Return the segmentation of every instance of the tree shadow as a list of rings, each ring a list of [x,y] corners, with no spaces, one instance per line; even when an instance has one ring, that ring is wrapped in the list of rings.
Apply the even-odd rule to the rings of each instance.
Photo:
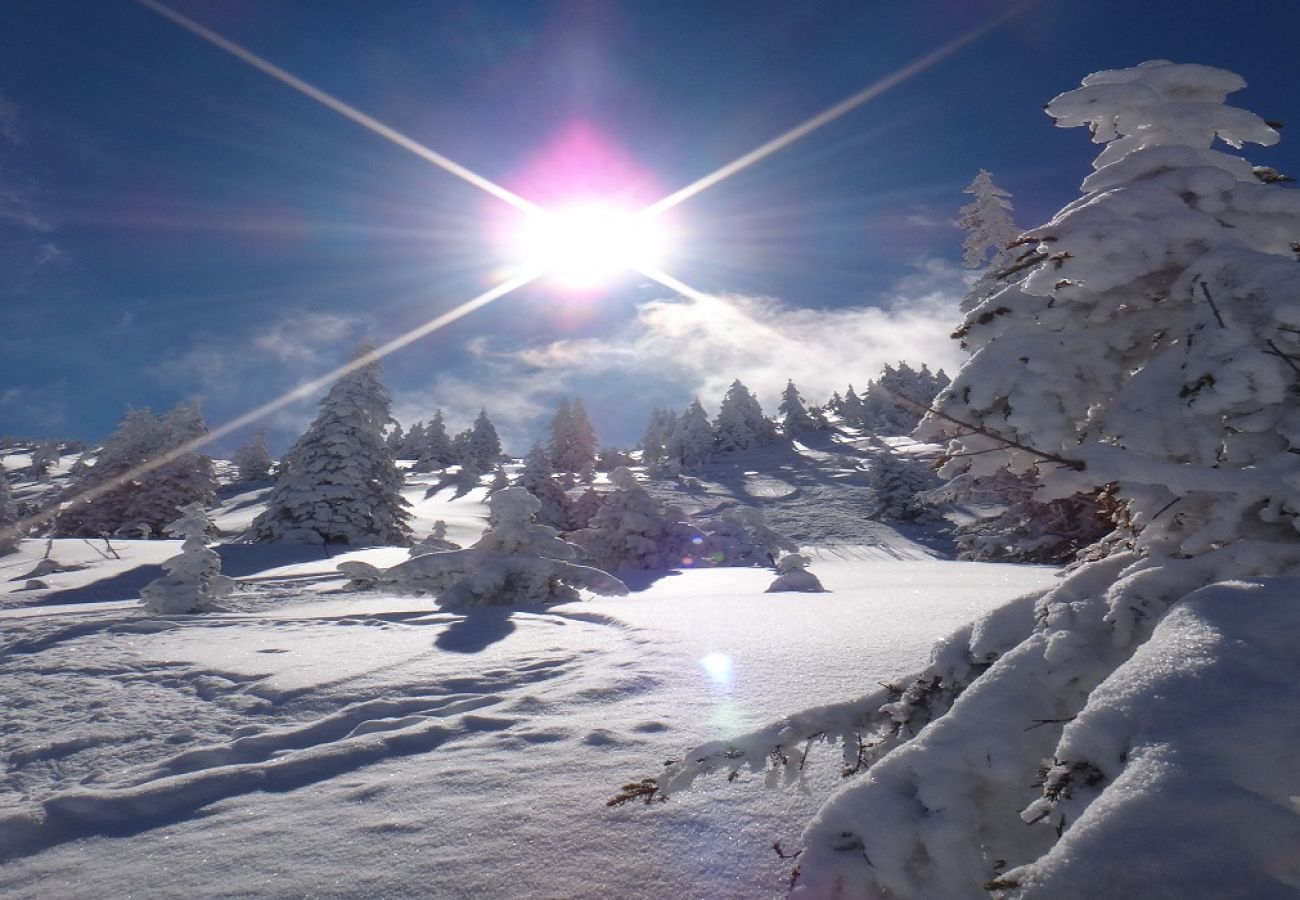
[[[162,576],[163,570],[160,564],[145,564],[109,577],[75,587],[52,591],[36,600],[29,605],[40,606],[115,601],[139,599],[141,589],[150,582]]]
[[[254,543],[223,544],[213,548],[222,559],[222,574],[236,579],[243,578],[278,567],[329,558],[329,552],[323,544],[260,542]],[[344,550],[355,549],[346,546]]]
[[[508,636],[517,628],[512,618],[515,609],[509,606],[493,606],[466,610],[459,619],[454,621],[433,641],[438,649],[451,652],[467,654],[477,653]]]

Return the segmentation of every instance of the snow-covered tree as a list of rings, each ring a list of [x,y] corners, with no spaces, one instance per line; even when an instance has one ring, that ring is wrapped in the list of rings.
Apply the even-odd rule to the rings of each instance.
[[[806,408],[793,381],[789,380],[782,396],[782,400],[778,408],[778,413],[781,418],[781,430],[784,435],[790,437],[816,430],[818,426],[816,421]]]
[[[862,426],[864,418],[864,407],[863,402],[850,383],[844,396],[838,404],[838,412],[844,424],[853,427]]]
[[[85,469],[82,475],[74,479],[68,490],[69,501],[55,521],[55,534],[61,536],[93,536],[114,532],[125,523],[132,497],[140,488],[127,474],[153,459],[160,451],[164,443],[161,420],[148,408],[130,410],[100,448],[93,465]]]
[[[8,479],[2,465],[0,465],[0,555],[10,553],[17,548],[20,537],[16,525],[18,517]]]
[[[235,587],[235,580],[220,574],[221,558],[207,544],[216,529],[203,504],[191,503],[184,508],[180,518],[166,526],[166,532],[183,540],[181,553],[163,562],[162,566],[167,574],[141,588],[142,605],[147,612],[154,615],[168,615],[198,612],[210,609],[215,601],[230,593]]]
[[[767,593],[780,592],[822,592],[826,590],[818,578],[806,570],[811,560],[798,553],[791,553],[780,558],[776,564],[778,576],[766,590]]]
[[[1300,289],[1293,243],[1300,234],[1300,194],[1259,179],[1249,163],[1214,146],[1275,143],[1276,131],[1253,114],[1224,105],[1243,80],[1220,69],[1160,61],[1094,74],[1046,107],[1059,126],[1087,125],[1102,149],[1080,198],[1035,230],[1005,287],[972,311],[959,333],[974,353],[938,402],[940,416],[927,417],[919,434],[950,443],[946,475],[1038,471],[1042,500],[1106,489],[1119,511],[1121,535],[1093,548],[1092,559],[1035,602],[1015,603],[936,649],[931,665],[914,679],[847,705],[786,718],[781,726],[693,751],[661,780],[669,792],[705,767],[802,766],[801,745],[819,733],[838,734],[856,771],[870,767],[870,777],[837,792],[804,833],[797,892],[805,896],[977,897],[1001,890],[1020,896],[1286,896],[1294,880],[1276,865],[1279,832],[1293,833],[1294,815],[1274,816],[1287,792],[1273,774],[1257,778],[1249,760],[1291,758],[1290,709],[1264,712],[1243,733],[1238,710],[1261,701],[1256,672],[1285,672],[1295,652],[1266,638],[1271,621],[1294,629],[1295,574],[1300,573],[1300,370]],[[1166,804],[1186,794],[1210,812],[1191,827]],[[1024,789],[1035,780],[1042,790],[1036,801]],[[1176,853],[1195,832],[1192,853]]]
[[[880,376],[870,382],[862,397],[860,419],[860,425],[880,434],[907,435],[914,430],[922,415],[920,408],[931,405],[936,397],[951,381],[941,369],[938,373],[932,373],[924,363],[918,371],[902,360],[897,367],[886,364]]]
[[[481,409],[472,426],[464,435],[461,460],[461,465],[473,464],[479,472],[491,472],[502,459],[502,446],[495,428],[488,416],[485,409]]]
[[[427,439],[426,425],[421,421],[417,421],[410,425],[398,443],[395,449],[390,445],[390,449],[395,459],[418,460],[423,452]]]
[[[723,511],[717,520],[703,527],[706,533],[699,550],[700,558],[712,564],[722,566],[772,566],[781,553],[796,553],[799,548],[794,541],[767,525],[763,511],[755,507],[733,507]]]
[[[285,456],[277,482],[268,499],[267,509],[255,519],[245,536],[245,540],[360,545],[383,544],[405,546],[410,543],[409,504],[399,493],[404,481],[385,445],[384,429],[390,420],[388,394],[382,382],[379,364],[373,359],[341,377],[324,396],[316,419]],[[373,354],[368,344],[360,346],[354,358],[360,360]]]
[[[539,500],[538,521],[561,530],[568,529],[570,522],[570,503],[567,495],[555,478],[551,463],[551,453],[538,441],[533,446],[525,460],[524,466],[516,483]]]
[[[665,453],[668,463],[690,469],[705,462],[711,457],[714,447],[713,427],[703,407],[697,398],[677,420],[675,427],[667,442]]]
[[[249,439],[234,452],[231,459],[237,470],[237,482],[243,484],[255,483],[269,479],[274,466],[274,461],[268,450],[265,430],[259,429]]]
[[[776,428],[764,414],[757,400],[742,382],[735,379],[722,400],[718,414],[714,422],[714,442],[717,449],[724,452],[760,447],[770,443],[776,438]]]
[[[869,468],[869,480],[875,493],[876,507],[872,516],[882,522],[909,522],[922,523],[939,521],[941,517],[924,495],[939,486],[939,480],[928,463],[903,457],[892,452],[884,451],[875,455]]]
[[[697,531],[685,522],[685,515],[675,507],[663,507],[642,488],[628,469],[622,468],[610,473],[610,481],[615,488],[605,494],[599,510],[592,516],[588,527],[570,535],[585,551],[585,556],[603,569],[635,568],[655,570],[673,568],[682,564],[683,558],[694,551],[693,539],[699,536]]]
[[[579,588],[605,595],[625,595],[629,590],[619,579],[599,569],[573,563],[579,548],[561,539],[557,530],[531,521],[540,507],[538,500],[522,488],[513,487],[494,493],[489,501],[494,525],[471,548],[420,555],[378,574],[378,584],[399,591],[436,594],[437,604],[446,607],[473,607],[522,604],[539,605],[579,599]]]
[[[386,446],[395,459],[400,459],[405,440],[405,434],[400,423],[394,422],[390,431],[386,432],[385,441]]]
[[[1010,264],[1012,256],[1010,246],[1019,236],[1022,230],[1011,219],[1012,206],[1009,192],[995,184],[990,173],[982,168],[964,192],[974,195],[973,201],[960,209],[959,224],[967,233],[964,243],[963,265],[969,269],[983,268],[984,272],[962,301],[961,312],[968,312],[998,289],[997,273]]]
[[[446,538],[447,530],[447,523],[441,519],[434,522],[429,535],[412,545],[408,552],[411,557],[421,556],[429,553],[460,549],[460,545]]]
[[[669,458],[668,447],[677,426],[678,417],[674,411],[656,408],[651,413],[650,418],[640,444],[642,452],[642,463],[649,468],[662,464]]]
[[[428,471],[444,468],[456,462],[456,454],[446,428],[442,411],[440,408],[424,428],[423,443],[417,455],[417,470]]]
[[[569,508],[569,521],[566,530],[575,531],[589,527],[592,519],[602,506],[603,502],[602,495],[593,488],[589,487],[572,502]]]
[[[1107,511],[1108,497],[1082,494],[1046,500],[1035,499],[1040,480],[1034,472],[1012,473],[1004,470],[983,476],[960,475],[927,495],[926,499],[932,502],[952,501],[996,508],[996,514],[977,518],[959,525],[955,531],[958,558],[967,560],[1030,563],[1068,563],[1081,551],[1105,537],[1115,527]]]
[[[553,470],[577,474],[594,467],[598,442],[581,397],[570,401],[566,399],[562,401],[551,425],[551,433],[548,445]]]
[[[206,438],[208,430],[196,403],[180,403],[161,419],[161,452],[167,460],[137,480],[137,489],[132,495],[122,528],[137,528],[142,534],[161,535],[169,523],[175,520],[185,508],[194,503],[207,507],[215,502],[215,480],[212,459],[193,450],[180,451]]]
[[[51,468],[58,465],[62,455],[59,442],[54,440],[41,441],[32,451],[30,470],[36,478],[43,478],[49,475]]]

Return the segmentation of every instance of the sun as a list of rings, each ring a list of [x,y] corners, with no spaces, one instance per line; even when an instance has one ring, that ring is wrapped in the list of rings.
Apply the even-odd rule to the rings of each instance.
[[[600,289],[631,270],[660,267],[669,245],[669,236],[660,216],[596,201],[584,201],[527,214],[513,233],[511,251],[516,264],[527,271],[539,273],[565,289],[579,291]]]

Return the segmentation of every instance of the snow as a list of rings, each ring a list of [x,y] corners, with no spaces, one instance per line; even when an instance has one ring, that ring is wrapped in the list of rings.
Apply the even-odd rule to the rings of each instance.
[[[806,551],[829,594],[764,594],[773,573],[757,567],[642,574],[631,595],[529,609],[437,610],[431,599],[378,592],[341,593],[340,561],[390,567],[408,559],[406,548],[371,548],[327,555],[319,545],[222,545],[223,569],[242,583],[216,613],[145,618],[137,592],[179,548],[179,541],[113,541],[122,560],[104,559],[98,542],[55,540],[51,557],[87,568],[44,576],[50,589],[4,596],[0,689],[6,697],[0,743],[7,765],[0,801],[0,894],[17,898],[190,895],[666,897],[779,895],[792,865],[771,851],[773,840],[795,849],[801,827],[840,781],[833,771],[809,778],[806,792],[720,783],[652,805],[605,806],[623,783],[652,774],[686,747],[757,727],[802,706],[852,699],[882,680],[923,667],[932,642],[1009,598],[1053,583],[1053,568],[943,562],[889,528],[861,519],[870,497],[847,486],[823,527],[842,539]],[[750,481],[785,480],[799,490],[759,493],[769,517],[812,522],[831,494],[806,482],[793,451],[769,451],[742,459],[736,480],[722,466],[697,500],[713,506]],[[417,538],[443,518],[457,542],[475,543],[486,520],[485,496],[411,474],[404,492],[414,503]],[[257,514],[264,491],[230,495],[213,518],[233,531],[239,518]],[[6,577],[25,575],[46,551],[44,541],[26,540],[18,554],[0,558]],[[857,543],[847,540],[855,516]]]

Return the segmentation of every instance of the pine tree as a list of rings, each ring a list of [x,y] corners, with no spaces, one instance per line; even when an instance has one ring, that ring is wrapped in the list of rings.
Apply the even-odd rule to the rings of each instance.
[[[656,408],[652,412],[640,444],[643,465],[652,469],[668,460],[668,446],[677,425],[677,415],[673,411]]]
[[[472,426],[466,434],[464,445],[464,455],[462,466],[472,462],[479,472],[491,471],[502,458],[502,446],[495,428],[486,413],[485,408],[481,410]]]
[[[58,465],[62,457],[59,441],[47,440],[39,443],[32,452],[30,470],[34,476],[42,479],[48,476],[51,468]]]
[[[961,208],[958,225],[967,231],[964,247],[963,265],[967,268],[980,268],[990,256],[995,263],[1004,258],[1009,245],[1016,240],[1021,232],[1011,218],[1012,205],[1009,192],[995,184],[988,170],[981,169],[973,181],[963,192],[973,195],[974,200]]]
[[[167,461],[140,477],[137,490],[132,495],[123,526],[136,528],[142,533],[161,535],[168,524],[182,514],[182,510],[195,503],[205,507],[215,503],[215,480],[212,459],[194,451],[179,452],[182,448],[207,438],[208,430],[196,403],[180,403],[161,419],[161,453],[172,455]]]
[[[555,478],[551,463],[551,453],[539,442],[535,442],[528,455],[518,480],[517,484],[538,499],[540,506],[536,517],[539,522],[564,531],[570,525],[570,505],[567,495]]]
[[[806,408],[793,381],[789,380],[783,394],[781,403],[777,409],[782,421],[781,429],[783,434],[790,437],[816,430],[818,426],[816,421]]]
[[[875,427],[865,423],[865,413],[863,401],[855,391],[851,383],[839,405],[839,413],[844,424],[853,427]]]
[[[182,553],[161,563],[167,574],[141,588],[141,600],[146,611],[154,615],[184,614],[208,610],[216,600],[230,593],[235,587],[234,580],[220,574],[221,562],[219,555],[207,546],[215,528],[202,503],[191,503],[182,510],[180,518],[166,526],[166,533],[183,538]]]
[[[667,460],[674,465],[686,468],[692,468],[705,462],[711,457],[714,447],[713,426],[697,397],[691,405],[678,419],[673,431],[666,444],[665,453]]]
[[[435,594],[440,606],[457,608],[522,604],[548,604],[579,599],[579,587],[604,595],[625,595],[629,589],[615,577],[598,569],[573,563],[579,548],[561,539],[556,529],[531,521],[541,505],[538,500],[522,488],[514,487],[492,494],[490,502],[492,527],[469,549],[423,554],[375,575],[379,585],[395,590]]]
[[[581,398],[577,398],[573,401],[563,400],[552,422],[550,439],[548,445],[554,471],[580,473],[586,468],[594,465],[598,443]]]
[[[15,526],[18,518],[9,484],[8,478],[2,466],[0,466],[0,556],[12,552],[17,548],[21,536]]]
[[[714,441],[717,449],[724,452],[759,447],[772,442],[776,436],[776,429],[763,413],[761,407],[750,391],[737,379],[732,384],[725,395],[714,423]]]
[[[440,408],[424,429],[424,442],[417,456],[417,469],[421,471],[430,471],[444,468],[455,463],[456,454],[446,428],[442,411]]]
[[[872,517],[882,522],[900,522],[923,523],[940,521],[941,517],[931,504],[923,497],[924,493],[938,487],[940,483],[928,463],[902,457],[886,451],[877,454],[872,461],[869,472],[871,486],[875,492],[877,505]]]
[[[404,481],[385,445],[384,428],[390,422],[388,394],[381,381],[379,362],[369,361],[339,379],[321,401],[319,415],[284,458],[281,474],[269,497],[267,509],[251,524],[245,540],[359,545],[382,544],[405,546],[410,542],[408,502],[399,494]],[[373,354],[365,343],[355,353],[358,360]]]
[[[396,459],[401,458],[401,453],[405,440],[405,435],[402,427],[400,423],[394,422],[391,430],[386,434],[385,443],[390,452]]]
[[[603,569],[631,568],[650,569],[669,569],[681,565],[694,547],[693,540],[699,534],[684,521],[685,515],[673,507],[663,507],[642,488],[628,469],[616,469],[609,477],[615,489],[605,494],[599,510],[592,516],[588,527],[573,533],[570,537],[584,548],[587,557]]]
[[[799,889],[813,897],[840,891],[862,896],[974,896],[982,884],[1035,896],[1105,896],[1122,883],[1125,896],[1197,896],[1210,866],[1181,869],[1160,852],[1177,844],[1183,822],[1162,823],[1157,798],[1189,785],[1234,797],[1241,779],[1223,760],[1283,759],[1290,746],[1243,750],[1208,738],[1215,721],[1241,703],[1226,696],[1203,714],[1195,690],[1224,677],[1258,685],[1246,671],[1283,672],[1291,656],[1264,638],[1270,621],[1290,622],[1283,603],[1300,565],[1300,379],[1300,290],[1293,243],[1300,232],[1300,198],[1215,144],[1276,143],[1278,133],[1259,117],[1224,102],[1245,84],[1237,75],[1206,66],[1154,61],[1133,68],[1095,73],[1045,107],[1059,127],[1088,126],[1101,151],[1078,199],[1028,235],[1022,267],[957,331],[973,354],[940,398],[939,411],[963,424],[931,416],[918,434],[949,443],[945,475],[1039,472],[1041,500],[1105,490],[1121,521],[1120,533],[1090,550],[1093,558],[1036,601],[1033,617],[996,640],[940,651],[960,664],[931,666],[914,684],[916,697],[943,695],[940,717],[925,725],[924,738],[873,763],[869,777],[838,792],[803,835]],[[1220,884],[1262,896],[1290,892],[1264,850]],[[1270,846],[1277,820],[1249,814],[1218,824],[1238,847]],[[1142,863],[1097,849],[1123,847],[1138,834],[1148,849]],[[1027,805],[1023,786],[1036,778],[1043,793]],[[1215,623],[1241,627],[1242,640],[1217,633]],[[905,714],[907,690],[883,709]],[[1179,718],[1200,713],[1208,724],[1184,728]],[[801,723],[815,732],[827,726],[813,715]],[[769,741],[761,752],[782,757]]]
[[[99,450],[95,462],[74,479],[68,491],[69,502],[55,520],[55,535],[86,537],[113,533],[126,524],[134,496],[142,489],[138,481],[126,476],[160,455],[164,448],[165,436],[161,420],[147,407],[129,411]]]
[[[275,463],[268,450],[265,430],[258,429],[249,440],[235,451],[231,460],[236,467],[238,484],[246,484],[261,482],[270,478]]]
[[[413,460],[419,460],[427,442],[427,431],[423,421],[417,421],[409,427],[401,439],[394,454],[394,459]]]

